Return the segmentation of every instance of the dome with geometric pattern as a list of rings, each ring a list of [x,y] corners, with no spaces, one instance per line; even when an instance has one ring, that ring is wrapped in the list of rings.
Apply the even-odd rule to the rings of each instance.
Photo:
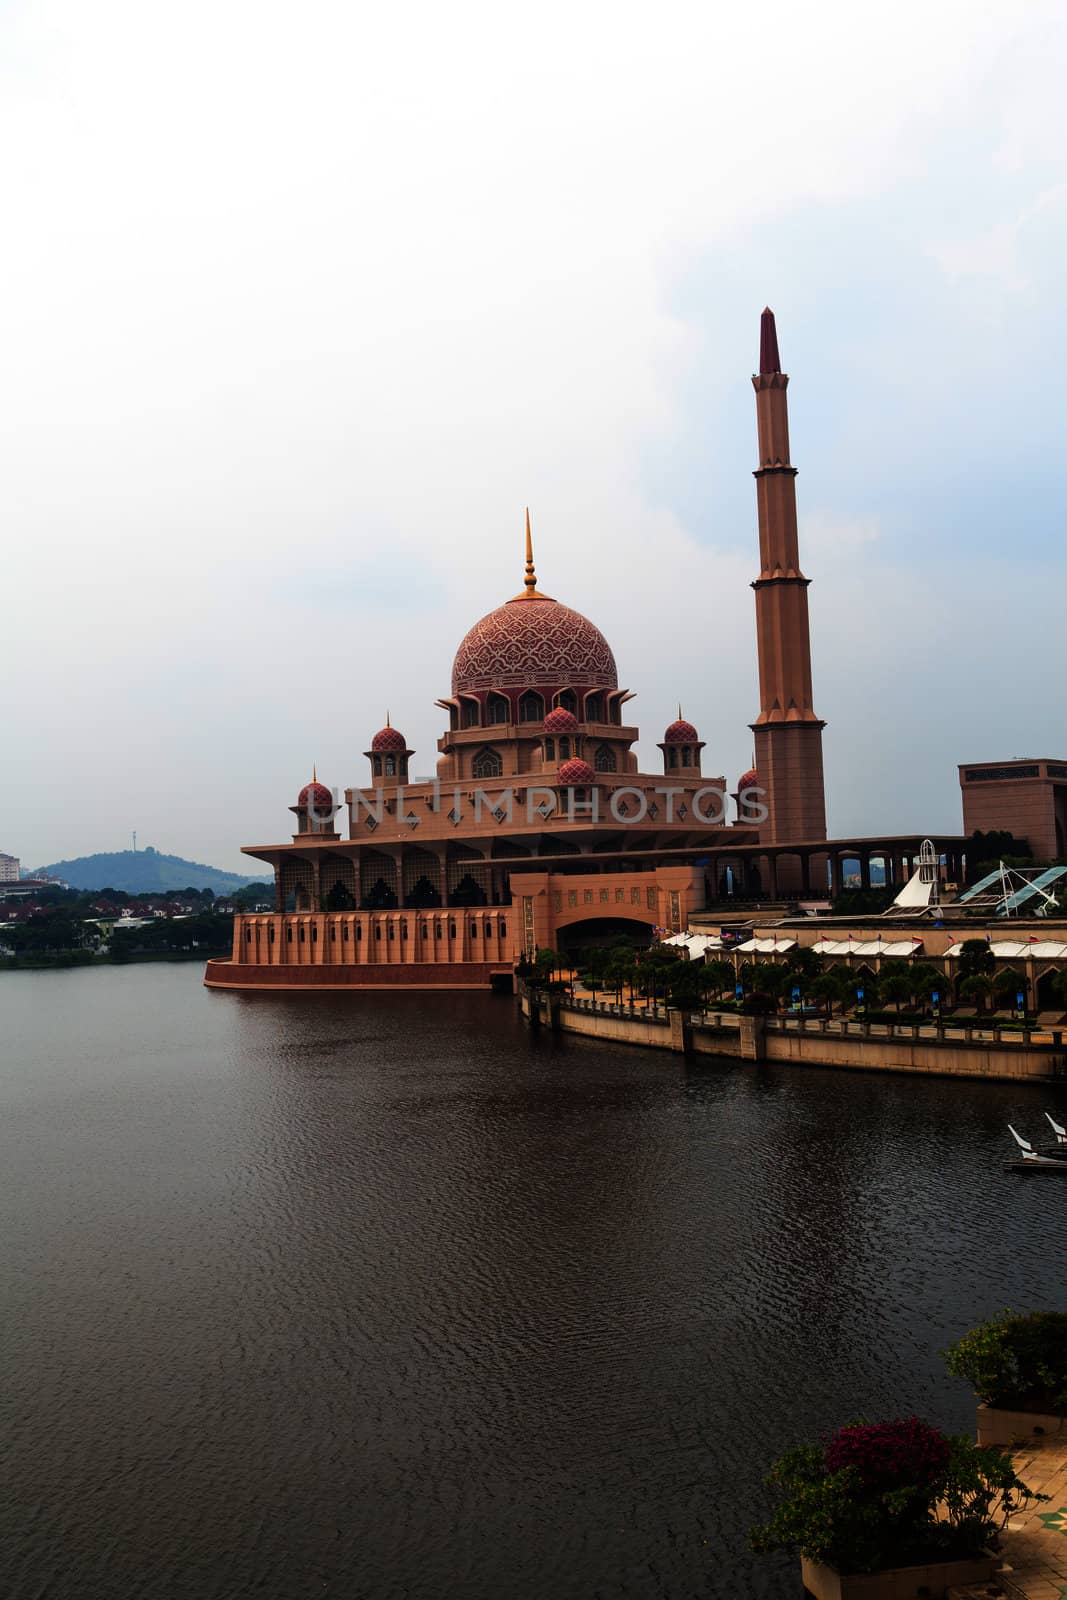
[[[679,717],[665,729],[663,743],[692,744],[699,742],[699,736],[695,727],[685,719]]]
[[[333,798],[331,790],[314,778],[311,783],[304,786],[300,792],[297,802],[298,808],[307,808],[310,796],[315,813],[322,814],[331,810],[333,805]]]
[[[371,749],[372,753],[395,752],[406,752],[407,748],[406,740],[402,733],[392,727],[387,719],[387,725],[376,733],[371,743]]]
[[[737,792],[741,793],[758,786],[758,775],[754,765],[739,778],[737,786]]]
[[[455,657],[452,675],[452,695],[489,689],[574,686],[583,690],[618,688],[617,671],[613,653],[602,633],[583,615],[539,592],[536,588],[528,512],[525,591],[480,619],[463,638]]]
[[[579,723],[575,715],[563,707],[556,707],[546,717],[544,721],[544,730],[548,733],[573,733],[578,731]]]
[[[557,778],[558,783],[563,786],[573,786],[595,784],[597,780],[597,776],[593,768],[582,759],[573,758],[564,762],[558,769]]]

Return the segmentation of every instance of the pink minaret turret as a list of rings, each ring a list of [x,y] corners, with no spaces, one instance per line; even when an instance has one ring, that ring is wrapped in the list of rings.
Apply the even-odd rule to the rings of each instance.
[[[795,488],[796,468],[790,464],[787,397],[788,376],[782,373],[774,315],[768,307],[761,316],[760,372],[752,378],[756,394],[759,460],[756,478],[761,569],[755,582],[760,711],[752,727],[755,738],[755,765],[769,817],[759,835],[769,843],[785,840],[820,840],[826,837],[821,721],[813,708],[807,590],[809,582],[800,569]]]

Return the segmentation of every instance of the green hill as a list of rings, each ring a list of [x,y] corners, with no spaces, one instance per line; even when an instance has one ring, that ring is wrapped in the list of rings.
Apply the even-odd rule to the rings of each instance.
[[[217,895],[224,895],[251,883],[267,881],[261,877],[247,877],[159,852],[150,846],[142,850],[100,853],[70,860],[54,862],[38,870],[65,880],[74,889],[91,891],[110,887],[134,894],[185,888],[210,889]]]

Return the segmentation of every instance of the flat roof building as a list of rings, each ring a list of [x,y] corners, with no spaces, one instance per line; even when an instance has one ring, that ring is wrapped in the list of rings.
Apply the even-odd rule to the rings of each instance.
[[[1028,841],[1031,854],[1040,861],[1067,856],[1067,760],[1016,758],[1009,761],[961,764],[959,768],[965,833],[1003,831]]]

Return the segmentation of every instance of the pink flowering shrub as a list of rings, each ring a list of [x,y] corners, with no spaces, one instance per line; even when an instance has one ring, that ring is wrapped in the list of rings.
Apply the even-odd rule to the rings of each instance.
[[[951,1447],[948,1438],[915,1416],[909,1418],[874,1424],[853,1424],[840,1429],[827,1443],[823,1454],[827,1471],[833,1473],[848,1467],[854,1468],[864,1489],[883,1491],[913,1486],[922,1490],[942,1480],[949,1463]]]
[[[864,1573],[973,1554],[996,1542],[999,1530],[1011,1514],[1044,1496],[1035,1494],[1017,1477],[1010,1455],[995,1447],[979,1446],[965,1436],[947,1436],[915,1417],[874,1424],[859,1421],[842,1428],[825,1443],[793,1447],[775,1463],[766,1482],[782,1499],[767,1523],[753,1530],[750,1541],[754,1550],[793,1549],[842,1573]]]

